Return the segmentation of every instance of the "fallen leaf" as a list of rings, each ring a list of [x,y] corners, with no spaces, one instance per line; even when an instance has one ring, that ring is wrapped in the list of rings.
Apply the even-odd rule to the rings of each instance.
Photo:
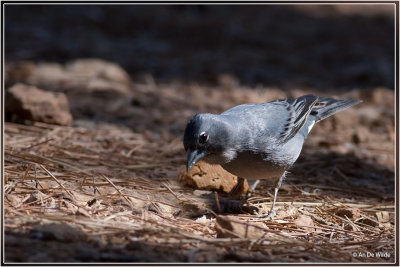
[[[266,232],[257,227],[262,226],[252,223],[245,222],[239,220],[232,216],[216,216],[216,224],[217,238],[222,238],[226,237],[235,238],[260,238],[266,234]]]
[[[379,211],[381,212],[376,212],[376,216],[378,220],[379,223],[386,223],[390,221],[390,217],[389,212],[385,211]]]
[[[300,215],[296,220],[295,218],[294,222],[296,225],[296,226],[304,229],[310,231],[314,231],[315,229],[311,227],[314,226],[314,223],[311,217],[307,215]]]

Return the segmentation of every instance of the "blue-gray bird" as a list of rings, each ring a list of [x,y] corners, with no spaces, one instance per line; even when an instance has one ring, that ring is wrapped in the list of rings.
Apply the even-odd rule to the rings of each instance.
[[[275,186],[273,203],[268,217],[274,216],[274,209],[278,191],[287,171],[295,162],[299,156],[305,139],[316,122],[320,121],[338,112],[361,102],[357,100],[339,100],[311,95],[306,95],[298,98],[281,99],[261,104],[245,104],[234,107],[220,114],[197,114],[192,117],[186,127],[183,141],[184,147],[187,152],[187,171],[200,160],[213,164],[219,164],[227,171],[241,178],[246,178],[251,180],[268,179],[274,182]]]

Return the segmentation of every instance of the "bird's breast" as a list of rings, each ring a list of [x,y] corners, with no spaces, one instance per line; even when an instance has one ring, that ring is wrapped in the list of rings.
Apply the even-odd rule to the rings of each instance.
[[[269,159],[267,159],[268,155],[248,152],[239,152],[235,158],[229,162],[221,165],[224,169],[233,174],[240,177],[248,179],[268,179],[275,180],[279,178],[287,168],[285,164]]]

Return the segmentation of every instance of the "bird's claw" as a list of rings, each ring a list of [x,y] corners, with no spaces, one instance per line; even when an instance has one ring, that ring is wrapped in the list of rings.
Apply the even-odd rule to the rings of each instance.
[[[266,220],[271,219],[276,216],[276,213],[274,209],[272,209],[267,213],[265,213],[257,215],[257,218],[261,218]]]

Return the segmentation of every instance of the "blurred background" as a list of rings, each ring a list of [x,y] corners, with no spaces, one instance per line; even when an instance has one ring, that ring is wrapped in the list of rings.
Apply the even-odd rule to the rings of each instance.
[[[247,102],[266,102],[278,97],[296,96],[296,90],[303,90],[297,94],[309,93],[337,95],[356,89],[369,90],[379,87],[394,90],[394,5],[266,5],[26,5],[16,5],[6,4],[5,9],[5,31],[6,89],[20,82],[42,89],[66,94],[74,121],[84,118],[94,121],[104,121],[123,124],[139,132],[148,129],[156,131],[166,130],[175,134],[180,134],[187,119],[195,112],[219,112],[234,105]],[[19,111],[12,100],[14,94],[7,94],[6,119],[17,121],[26,120],[26,112]],[[64,118],[63,123],[72,121]]]
[[[382,86],[393,88],[394,26],[394,5],[345,5],[27,5],[7,5],[5,9],[6,61],[22,60],[49,61],[64,63],[72,59],[92,57],[105,59],[118,63],[133,77],[151,73],[156,79],[167,81],[173,79],[211,83],[215,83],[221,73],[230,73],[243,84],[254,85],[278,86],[287,89],[295,87],[311,87],[319,90]]]

